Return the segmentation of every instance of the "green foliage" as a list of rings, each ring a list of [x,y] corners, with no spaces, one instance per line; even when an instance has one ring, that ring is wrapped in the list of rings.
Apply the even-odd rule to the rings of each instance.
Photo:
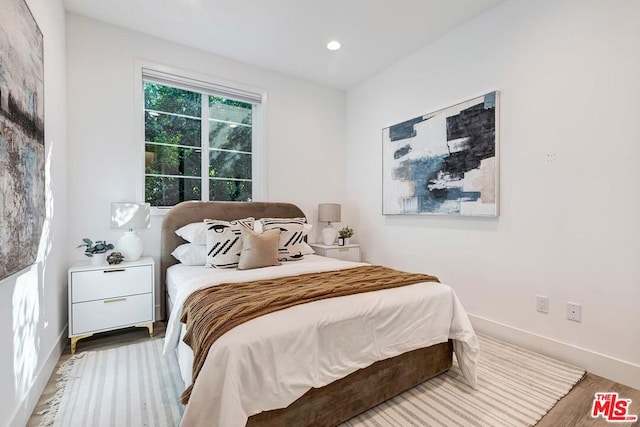
[[[145,109],[154,111],[145,111],[145,184],[145,199],[154,206],[171,206],[185,200],[198,200],[202,198],[201,180],[192,177],[202,177],[201,144],[202,127],[201,106],[201,94],[145,81]],[[219,180],[219,178],[252,179],[252,155],[219,150],[243,151],[251,154],[252,126],[252,104],[209,95],[209,153],[209,171],[210,183],[209,200],[251,200],[251,181]],[[148,176],[152,174],[174,176]]]
[[[148,142],[154,142],[175,145],[183,145],[196,147],[200,147],[201,143],[201,132],[202,126],[201,119],[188,118],[153,112],[145,112],[145,140]]]
[[[145,96],[145,108],[149,110],[154,110],[190,116],[197,118],[201,117],[201,95],[198,93],[149,82],[145,82],[144,86]]]
[[[210,151],[209,155],[210,161],[210,177],[245,179],[251,179],[252,169],[252,162],[251,155],[246,154],[221,151]]]
[[[83,238],[81,244],[76,247],[79,248],[85,247],[84,252],[86,256],[91,257],[95,254],[105,253],[108,250],[113,250],[115,245],[105,242],[107,241],[99,240],[94,242],[87,238]]]
[[[210,147],[213,148],[251,152],[252,132],[252,127],[239,125],[232,127],[229,123],[223,122],[210,121],[209,142]],[[250,122],[250,118],[247,118],[241,123]]]
[[[201,200],[201,179],[183,178],[167,177],[147,176],[145,179],[145,200],[153,206],[172,206],[182,201],[189,200]]]
[[[339,230],[338,233],[339,237],[344,238],[349,238],[353,236],[354,234],[354,230],[347,225],[347,226]]]
[[[210,186],[209,200],[226,201],[251,201],[252,193],[252,183],[249,181],[221,180],[215,180],[211,179],[209,184]]]

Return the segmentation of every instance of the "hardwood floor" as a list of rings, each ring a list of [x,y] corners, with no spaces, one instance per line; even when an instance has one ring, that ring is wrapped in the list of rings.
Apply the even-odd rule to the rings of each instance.
[[[640,427],[640,422],[609,423],[602,418],[593,419],[590,415],[595,392],[617,392],[621,398],[632,399],[629,415],[634,414],[640,418],[640,391],[592,374],[588,373],[584,379],[580,382],[542,418],[536,427],[592,427],[617,425],[621,427]],[[107,349],[143,341],[149,339],[147,330],[143,328],[129,328],[129,329],[100,334],[78,342],[77,352]],[[55,394],[56,388],[55,379],[58,375],[54,374],[50,379],[26,427],[37,427],[42,417],[36,414],[47,407],[46,401]],[[157,322],[154,326],[154,339],[163,339],[165,330],[165,323]],[[56,372],[60,365],[71,357],[69,345],[68,344],[56,368]]]
[[[590,416],[595,393],[600,392],[618,392],[620,398],[632,399],[629,415],[637,415],[640,419],[640,391],[592,374],[588,373],[584,379],[579,383],[545,415],[537,425],[539,427],[583,426],[588,427],[617,425],[623,427],[640,427],[640,420],[633,423],[629,422],[619,423],[609,423],[601,417],[595,419]]]

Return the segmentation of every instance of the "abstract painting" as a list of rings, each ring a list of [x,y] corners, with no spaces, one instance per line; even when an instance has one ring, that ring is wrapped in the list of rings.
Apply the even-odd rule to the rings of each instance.
[[[45,191],[44,104],[43,36],[24,0],[3,0],[0,9],[0,280],[35,262],[46,212]]]
[[[498,216],[498,171],[497,154],[498,92],[492,92],[483,96],[428,114],[395,124],[383,130],[383,215],[407,214],[424,214],[490,216]]]

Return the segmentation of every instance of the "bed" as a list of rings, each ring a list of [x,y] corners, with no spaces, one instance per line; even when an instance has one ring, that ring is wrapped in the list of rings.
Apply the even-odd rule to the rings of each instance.
[[[252,320],[235,328],[224,335],[211,347],[201,373],[195,384],[181,424],[186,427],[205,425],[295,426],[329,426],[339,424],[416,385],[449,369],[454,350],[462,371],[470,385],[475,386],[475,367],[478,351],[477,340],[467,317],[454,292],[447,285],[419,283],[411,286],[323,300],[290,308]],[[293,204],[250,202],[184,202],[173,208],[164,218],[161,241],[161,291],[166,297],[160,308],[168,317],[165,352],[176,350],[185,384],[190,384],[190,367],[194,360],[189,348],[179,340],[184,334],[184,328],[177,319],[183,302],[191,292],[212,284],[259,279],[262,275],[287,276],[312,272],[354,268],[356,264],[309,255],[304,260],[287,262],[280,266],[242,272],[241,278],[236,277],[237,272],[178,265],[170,253],[184,241],[174,231],[187,224],[208,219],[232,220],[249,217],[293,218],[304,217],[304,213]],[[384,331],[376,331],[375,339],[353,339],[362,335],[362,321],[352,313],[356,310],[368,317],[373,310]],[[423,321],[419,325],[410,316],[415,312],[424,312]],[[272,355],[273,348],[287,348],[285,354]],[[386,346],[387,335],[402,342]],[[297,354],[296,359],[288,359],[291,354]],[[352,326],[359,331],[350,332]]]

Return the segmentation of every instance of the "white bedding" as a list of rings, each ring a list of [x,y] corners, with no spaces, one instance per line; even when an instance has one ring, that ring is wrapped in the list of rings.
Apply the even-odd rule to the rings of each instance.
[[[249,416],[268,410],[286,407],[313,387],[321,387],[375,362],[413,350],[453,339],[455,352],[462,371],[470,385],[476,386],[476,365],[479,348],[475,334],[465,312],[452,289],[447,285],[435,283],[422,283],[409,286],[323,300],[293,307],[251,320],[227,332],[212,346],[194,387],[181,424],[185,427],[206,426],[244,426]],[[303,260],[285,263],[281,266],[250,270],[217,270],[203,267],[171,266],[167,273],[168,290],[174,305],[167,327],[165,342],[165,354],[178,346],[181,329],[179,318],[182,305],[187,296],[197,289],[211,285],[349,268],[364,264],[308,255]],[[190,375],[192,358],[183,343],[178,353],[183,373]]]

